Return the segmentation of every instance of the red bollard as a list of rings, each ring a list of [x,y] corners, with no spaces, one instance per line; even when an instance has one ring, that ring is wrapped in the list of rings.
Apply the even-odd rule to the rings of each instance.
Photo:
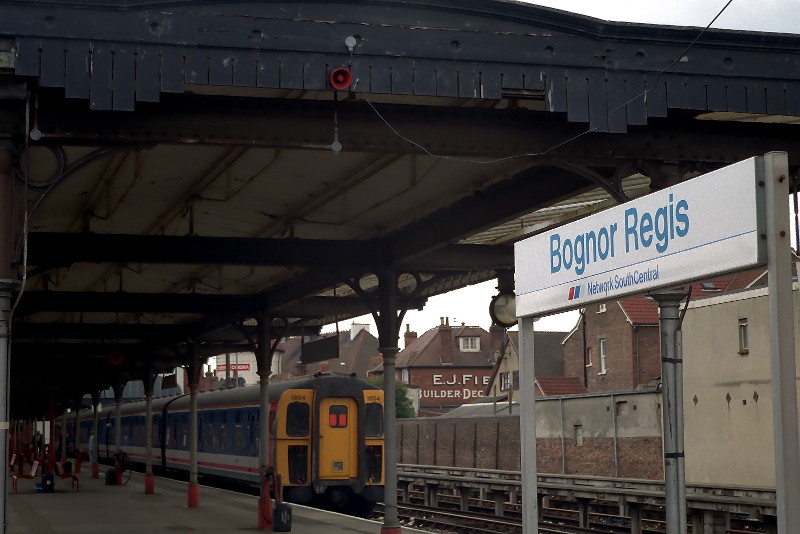
[[[150,474],[146,474],[144,480],[145,494],[154,494],[155,490],[155,479],[154,475]]]
[[[100,477],[99,476],[99,465],[96,461],[91,464],[91,478],[95,479]]]
[[[268,482],[264,480],[262,487],[261,495],[258,502],[258,530],[271,530],[273,521],[272,512],[272,502],[270,496],[270,490]]]
[[[188,489],[188,507],[199,507],[200,503],[200,486],[196,484],[189,484]]]

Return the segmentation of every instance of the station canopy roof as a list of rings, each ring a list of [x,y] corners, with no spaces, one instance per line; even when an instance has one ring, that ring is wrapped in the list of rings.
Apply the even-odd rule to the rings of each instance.
[[[513,242],[531,234],[745,158],[775,150],[787,150],[794,173],[800,160],[800,36],[609,22],[526,4],[497,0],[263,2],[0,0],[0,131],[13,146],[16,211],[13,215],[14,264],[21,281],[14,298],[11,356],[13,392],[21,398],[36,397],[42,387],[57,387],[61,399],[73,399],[111,384],[187,363],[193,345],[205,356],[252,349],[258,324],[270,323],[273,336],[312,334],[324,325],[375,311],[377,273],[396,272],[400,309],[421,308],[428,297],[499,277],[501,289],[513,288]]]

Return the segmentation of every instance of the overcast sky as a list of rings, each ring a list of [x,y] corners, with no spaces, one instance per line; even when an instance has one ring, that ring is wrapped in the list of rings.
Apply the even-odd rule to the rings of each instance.
[[[588,15],[599,19],[642,23],[705,27],[726,4],[726,0],[539,0],[530,3]],[[719,28],[788,33],[800,33],[800,2],[796,0],[734,0],[711,28]]]
[[[540,0],[530,3],[588,15],[599,19],[654,24],[705,27],[726,4],[726,0]],[[403,347],[402,334],[408,325],[419,334],[439,325],[441,317],[449,317],[451,326],[463,323],[488,329],[491,323],[488,311],[489,300],[496,292],[496,281],[490,281],[429,299],[424,311],[409,311],[404,318],[401,330],[400,346]],[[734,0],[711,28],[719,28],[788,33],[800,33],[800,0]],[[541,319],[536,325],[536,330],[568,331],[577,323],[578,312],[570,312]],[[377,329],[369,315],[339,324],[341,329],[348,329],[352,322],[369,323],[372,334],[377,335]],[[333,325],[325,330],[333,331]]]

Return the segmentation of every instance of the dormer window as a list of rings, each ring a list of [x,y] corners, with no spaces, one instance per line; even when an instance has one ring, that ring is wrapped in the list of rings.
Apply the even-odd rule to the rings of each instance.
[[[708,281],[706,282],[701,282],[701,285],[702,291],[707,292],[719,292],[722,290],[716,286],[713,282]]]
[[[476,352],[480,351],[480,337],[476,336],[472,336],[468,337],[459,337],[460,351],[463,352]]]

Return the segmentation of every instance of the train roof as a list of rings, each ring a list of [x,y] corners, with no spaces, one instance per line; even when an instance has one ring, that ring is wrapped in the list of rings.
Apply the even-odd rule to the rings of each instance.
[[[380,388],[353,375],[317,374],[316,375],[269,383],[269,397],[271,401],[276,399],[287,389],[323,388],[337,390],[344,388],[351,391],[355,388],[359,390],[379,390]],[[258,385],[240,387],[204,392],[200,392],[197,397],[198,408],[206,408],[221,405],[251,405],[258,402],[260,390]],[[171,410],[179,410],[188,409],[190,405],[190,394],[185,394],[176,396],[156,398],[152,402],[153,413],[161,412],[168,404]],[[145,412],[145,401],[124,404],[122,410],[123,414]],[[113,414],[114,405],[104,407],[101,414]]]

